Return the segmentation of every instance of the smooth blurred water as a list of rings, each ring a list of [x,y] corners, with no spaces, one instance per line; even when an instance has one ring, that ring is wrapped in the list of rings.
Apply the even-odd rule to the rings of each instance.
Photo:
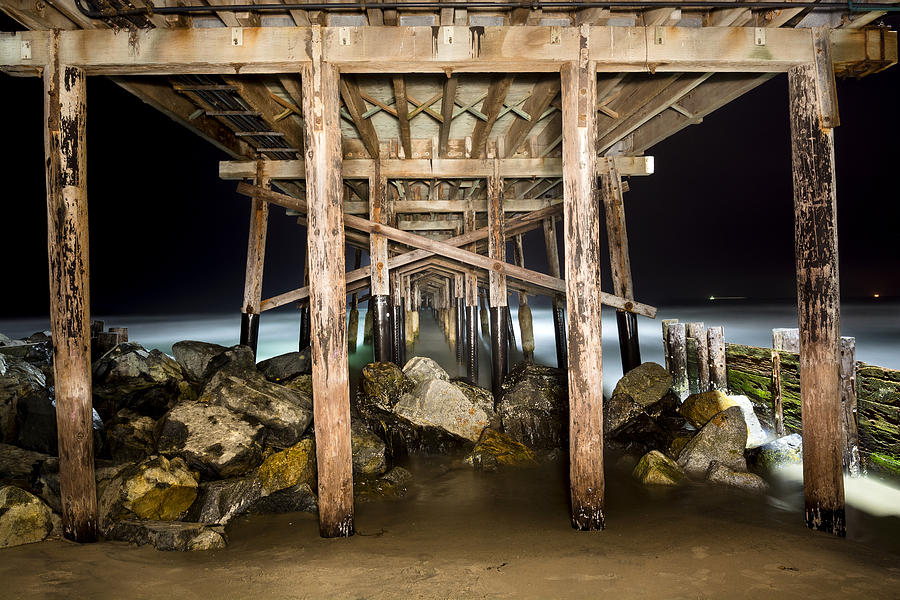
[[[796,305],[791,303],[753,304],[742,302],[716,301],[698,305],[660,307],[656,319],[638,318],[642,360],[663,363],[661,319],[676,318],[683,322],[703,321],[707,326],[724,326],[726,342],[770,347],[772,328],[797,326]],[[239,314],[215,315],[186,315],[165,316],[95,316],[110,326],[129,327],[129,338],[149,348],[157,348],[169,354],[175,341],[188,339],[201,340],[228,346],[238,343],[240,322]],[[900,370],[900,301],[872,301],[864,303],[845,303],[842,307],[842,334],[856,337],[857,360]],[[260,319],[258,356],[261,360],[298,349],[299,312],[291,310],[265,312]],[[449,346],[427,310],[421,312],[422,335],[408,356],[422,355],[434,358],[453,375],[458,375],[454,349]],[[603,340],[604,387],[608,394],[622,374],[620,353],[614,311],[606,308],[602,316]],[[532,306],[535,341],[535,361],[555,367],[556,359],[552,314],[548,308]],[[47,319],[0,320],[0,332],[14,338],[26,336],[49,328]],[[363,328],[366,310],[361,307],[359,318],[358,349],[350,358],[352,377],[372,358],[372,346],[363,344]],[[490,386],[489,342],[483,336],[480,341],[480,385]],[[522,359],[517,305],[513,302],[510,308],[516,336],[516,350],[510,353],[511,363]]]

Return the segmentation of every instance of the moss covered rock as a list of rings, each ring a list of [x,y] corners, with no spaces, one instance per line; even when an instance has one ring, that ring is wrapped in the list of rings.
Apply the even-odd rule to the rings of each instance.
[[[477,469],[491,471],[506,467],[529,467],[538,465],[534,453],[526,446],[508,435],[489,428],[485,428],[471,453],[465,457],[464,462]]]
[[[363,368],[359,380],[359,386],[360,392],[358,402],[360,410],[372,412],[378,410],[390,412],[403,394],[413,388],[413,382],[402,372],[398,366],[392,363],[370,363]]]
[[[676,486],[686,479],[686,475],[677,463],[657,450],[651,450],[640,459],[632,472],[632,476],[644,485],[653,486]]]
[[[703,427],[712,417],[728,408],[732,406],[738,406],[738,403],[731,399],[721,391],[715,390],[691,395],[686,398],[680,409],[681,414],[685,417],[692,426],[699,429]]]
[[[668,392],[672,384],[672,378],[666,369],[657,363],[648,362],[642,364],[628,372],[619,380],[612,394],[627,394],[636,402],[643,407],[656,403]]]
[[[197,497],[198,483],[181,458],[168,459],[163,456],[156,456],[122,469],[105,486],[99,500],[101,526],[108,527],[113,521],[134,518],[165,521],[177,520],[185,514]]]
[[[37,497],[19,488],[12,486],[2,486],[0,490],[0,548],[3,548],[42,541],[48,537],[53,530],[53,515],[51,509]]]
[[[388,470],[386,447],[384,442],[361,422],[352,418],[351,423],[351,435],[352,463],[354,475],[381,475]]]
[[[401,467],[394,467],[382,476],[377,478],[366,477],[354,479],[354,497],[357,502],[365,502],[388,499],[397,499],[405,496],[408,491],[409,485],[413,478],[412,474],[407,470]]]
[[[304,483],[310,484],[315,488],[316,470],[315,441],[311,438],[305,438],[290,448],[271,455],[262,462],[256,473],[266,493],[272,493]]]
[[[690,477],[705,478],[710,465],[715,461],[735,471],[745,472],[747,468],[744,452],[746,447],[747,429],[741,409],[737,406],[732,406],[717,414],[705,424],[698,434],[691,439],[680,454],[677,462]]]
[[[504,432],[516,440],[536,450],[547,451],[564,446],[566,442],[568,429],[568,392],[565,372],[554,368],[523,362],[516,364],[504,380],[503,387],[503,394],[497,405],[497,410]]]
[[[707,471],[706,478],[710,482],[740,489],[755,494],[764,494],[768,489],[768,484],[759,476],[753,473],[736,471],[728,467],[717,462],[713,462]]]

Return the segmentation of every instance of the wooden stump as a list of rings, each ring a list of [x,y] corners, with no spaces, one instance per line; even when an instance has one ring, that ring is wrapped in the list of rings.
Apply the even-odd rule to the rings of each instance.
[[[710,379],[709,390],[727,391],[727,372],[724,333],[724,327],[708,327],[707,334],[708,361],[709,379]]]

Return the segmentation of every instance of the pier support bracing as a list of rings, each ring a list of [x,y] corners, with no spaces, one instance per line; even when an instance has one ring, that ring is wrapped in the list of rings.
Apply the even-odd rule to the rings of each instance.
[[[68,539],[80,542],[96,542],[98,531],[98,508],[94,473],[90,339],[89,252],[86,171],[86,113],[85,74],[83,70],[59,63],[57,52],[59,31],[53,36],[53,52],[43,74],[45,122],[44,140],[45,144],[50,305],[59,461],[59,471],[63,534]]]
[[[490,328],[492,355],[492,391],[496,402],[500,400],[503,380],[508,371],[507,285],[505,273],[502,268],[489,270],[490,322]],[[503,182],[499,175],[499,160],[494,158],[494,171],[487,181],[487,208],[489,233],[488,240],[489,257],[502,267],[506,262],[506,244],[504,226],[503,193]]]
[[[354,531],[354,516],[349,401],[348,356],[346,332],[345,242],[342,204],[343,194],[340,119],[339,74],[335,65],[321,61],[322,41],[318,30],[314,30],[312,39],[309,44],[315,59],[302,67],[302,82],[305,143],[306,191],[308,206],[308,251],[311,276],[309,289],[312,327],[312,391],[315,398],[314,413],[318,481],[318,505],[320,533],[323,537],[350,536]]]
[[[570,413],[570,474],[572,525],[579,530],[598,530],[604,527],[604,506],[605,484],[603,465],[603,389],[602,382],[599,211],[597,194],[596,153],[597,80],[595,63],[584,58],[586,52],[579,61],[565,64],[561,69],[563,169],[566,295],[568,319],[568,369]],[[581,48],[588,48],[588,27],[581,30]]]
[[[800,339],[800,376],[803,447],[803,468],[806,522],[808,527],[841,536],[845,535],[845,511],[842,462],[840,355],[840,311],[833,128],[839,124],[827,30],[814,28],[813,35],[817,59],[815,63],[795,67],[789,71],[790,118],[795,209],[795,241]]]
[[[253,197],[251,203],[250,220],[243,304],[240,335],[240,344],[250,347],[256,356],[258,344],[259,320],[261,311],[262,287],[269,208],[269,203],[261,199]],[[255,185],[269,190],[270,180],[262,175],[262,163],[259,163]]]

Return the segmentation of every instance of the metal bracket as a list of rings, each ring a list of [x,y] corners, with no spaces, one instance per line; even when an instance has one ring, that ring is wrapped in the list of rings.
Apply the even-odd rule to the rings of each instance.
[[[238,27],[236,28],[232,28],[231,41],[232,46],[243,46],[243,28]]]
[[[350,27],[339,27],[339,46],[350,46]]]
[[[754,30],[754,41],[755,45],[760,46],[766,46],[766,29],[761,27],[755,27]]]
[[[666,36],[666,28],[661,26],[655,26],[655,35],[654,37],[656,45],[664,45]]]
[[[23,40],[21,43],[21,60],[31,60],[32,56],[32,48],[30,40]]]
[[[559,26],[551,26],[550,31],[550,44],[557,45],[561,43],[561,31]]]
[[[446,45],[452,45],[454,42],[454,34],[453,36],[454,28],[451,26],[442,26],[443,42]]]

